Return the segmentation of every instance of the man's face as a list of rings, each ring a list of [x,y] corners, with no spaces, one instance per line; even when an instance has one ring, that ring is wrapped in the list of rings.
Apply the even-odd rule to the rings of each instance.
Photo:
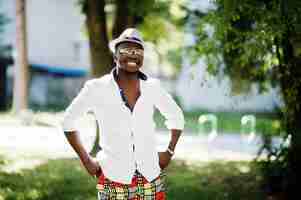
[[[117,50],[115,56],[115,60],[118,64],[119,62],[119,67],[129,72],[134,72],[138,71],[141,66],[143,65],[144,53],[142,46],[136,43],[128,42],[122,42],[124,43],[120,43],[117,47]]]

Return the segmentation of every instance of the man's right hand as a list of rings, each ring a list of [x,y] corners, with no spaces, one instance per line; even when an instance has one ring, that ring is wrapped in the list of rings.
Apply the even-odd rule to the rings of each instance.
[[[84,166],[89,174],[94,177],[96,175],[100,172],[102,172],[101,169],[101,168],[95,158],[91,157],[87,152],[81,142],[80,139],[78,132],[78,131],[74,130],[76,131],[65,131],[65,134],[68,141],[72,147],[78,155],[81,161],[81,162]]]
[[[82,163],[89,174],[94,177],[98,174],[102,172],[101,169],[101,168],[95,158],[91,157],[87,152],[82,144],[79,136],[78,131],[74,130],[76,131],[65,131],[65,134],[68,141],[72,147],[78,155]]]
[[[99,171],[101,171],[101,167],[100,166],[96,160],[96,159],[92,157],[89,154],[86,158],[82,159],[81,160],[82,163],[86,169],[89,174],[94,177],[94,176],[98,174]]]

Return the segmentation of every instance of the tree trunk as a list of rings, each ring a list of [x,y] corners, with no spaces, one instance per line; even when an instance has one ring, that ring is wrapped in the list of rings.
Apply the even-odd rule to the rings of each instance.
[[[13,104],[13,110],[17,113],[24,109],[27,109],[28,103],[28,72],[27,49],[27,43],[26,38],[27,40],[26,29],[26,0],[16,0],[16,56],[16,60],[14,68],[15,69],[14,78]]]
[[[293,35],[290,28],[286,22],[287,28],[282,38],[283,58],[281,66],[281,84],[284,102],[286,107],[285,114],[286,130],[288,134],[291,134],[291,141],[288,153],[287,171],[286,182],[286,189],[285,193],[286,199],[294,199],[295,195],[299,194],[299,190],[297,178],[300,174],[300,169],[301,165],[300,160],[297,155],[301,153],[301,127],[300,123],[301,117],[301,75],[301,71],[300,67],[301,63],[301,57],[296,55],[294,51],[296,43],[290,42],[298,40],[300,41],[299,36]],[[281,1],[281,10],[283,18],[285,23],[288,18],[287,3],[285,0]]]
[[[106,15],[104,10],[105,4],[105,0],[86,0],[84,6],[85,7],[84,11],[86,15],[86,26],[88,30],[90,50],[91,62],[92,67],[91,68],[91,77],[97,77],[109,72],[111,68],[112,64],[112,56],[109,49],[108,44],[108,40],[106,22]]]
[[[301,165],[298,156],[301,152],[301,128],[300,124],[301,116],[300,108],[301,96],[301,86],[300,82],[301,78],[300,70],[295,63],[289,63],[289,65],[284,66],[290,75],[284,75],[281,79],[281,83],[285,105],[286,106],[285,113],[285,117],[286,129],[287,133],[291,135],[291,139],[289,148],[288,152],[287,163],[287,174],[285,182],[286,187],[285,188],[285,192],[287,199],[293,199],[293,195],[298,194],[298,190],[297,177],[300,175],[297,175],[300,170]]]
[[[298,192],[299,188],[297,183],[297,179],[301,166],[300,159],[298,159],[298,155],[300,155],[301,151],[301,127],[300,123],[301,119],[301,112],[300,108],[301,96],[301,86],[300,82],[301,78],[301,73],[300,69],[301,59],[299,59],[298,66],[296,62],[296,58],[291,57],[288,64],[283,66],[287,72],[287,74],[284,74],[281,79],[281,83],[285,105],[286,106],[285,113],[285,117],[286,129],[287,133],[291,135],[291,139],[290,146],[288,151],[287,164],[287,168],[286,185],[285,192],[287,199],[292,199]],[[284,50],[285,53],[285,47]]]
[[[0,111],[2,111],[6,110],[7,100],[7,79],[6,72],[7,66],[2,60],[2,58],[0,58]]]
[[[117,0],[116,3],[116,8],[114,24],[112,32],[113,36],[113,38],[116,38],[127,28],[136,26],[135,25],[133,12],[130,11],[130,6],[129,8],[130,2],[130,0]]]
[[[98,151],[103,149],[102,148],[102,147],[99,146],[100,134],[100,128],[97,120],[95,118],[96,128],[96,135],[94,143],[92,148],[89,154],[93,156],[94,157],[96,156]],[[95,117],[95,114],[94,115]]]

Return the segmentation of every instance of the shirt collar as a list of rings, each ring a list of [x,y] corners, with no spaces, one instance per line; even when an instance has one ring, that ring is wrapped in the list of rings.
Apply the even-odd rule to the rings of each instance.
[[[144,73],[139,70],[138,73],[138,78],[145,81],[146,79],[147,81],[148,76]],[[115,77],[116,79],[117,73],[117,67],[114,67],[111,71],[110,73],[113,79]]]

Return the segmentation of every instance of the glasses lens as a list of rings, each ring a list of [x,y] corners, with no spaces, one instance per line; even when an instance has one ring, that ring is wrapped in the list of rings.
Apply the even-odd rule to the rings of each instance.
[[[136,49],[135,53],[136,55],[143,56],[144,51],[141,49]]]
[[[123,48],[125,49],[121,49],[118,51],[122,54],[132,55],[136,55],[143,56],[143,52],[145,52],[141,49],[135,49]]]

